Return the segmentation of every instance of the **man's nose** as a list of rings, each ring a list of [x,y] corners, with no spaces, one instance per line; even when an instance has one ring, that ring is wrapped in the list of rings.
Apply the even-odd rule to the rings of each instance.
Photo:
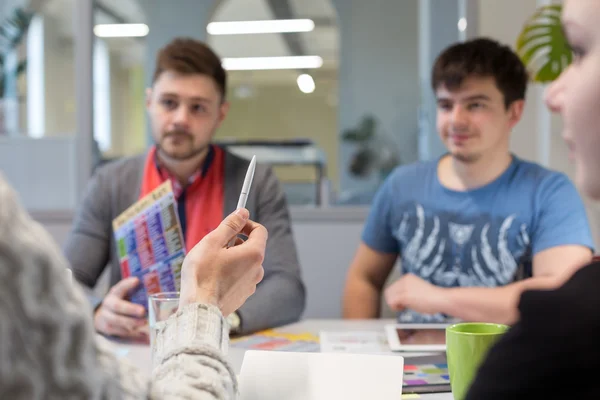
[[[544,99],[545,103],[550,110],[555,113],[561,113],[564,96],[564,83],[565,77],[568,73],[569,67],[554,81],[550,84],[546,90],[544,95]]]
[[[458,126],[464,126],[466,125],[468,121],[467,110],[465,110],[463,106],[459,105],[455,105],[452,111],[451,116],[452,124]]]
[[[187,127],[189,124],[190,117],[190,113],[188,109],[184,105],[180,105],[175,111],[174,116],[173,123],[178,126],[182,126]]]

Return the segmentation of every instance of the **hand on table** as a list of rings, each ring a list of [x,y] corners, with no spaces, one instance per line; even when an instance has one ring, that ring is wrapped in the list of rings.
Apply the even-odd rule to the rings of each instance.
[[[442,300],[444,288],[438,287],[411,273],[404,275],[386,289],[384,295],[386,302],[391,309],[395,311],[401,311],[405,309],[410,309],[423,314],[434,314],[440,312],[439,305]]]
[[[125,299],[129,293],[139,285],[139,280],[133,276],[120,281],[112,287],[103,301],[94,313],[94,324],[97,331],[106,335],[115,336],[123,338],[132,339],[143,340],[148,338],[148,332],[146,316],[146,311],[141,305],[133,303]]]

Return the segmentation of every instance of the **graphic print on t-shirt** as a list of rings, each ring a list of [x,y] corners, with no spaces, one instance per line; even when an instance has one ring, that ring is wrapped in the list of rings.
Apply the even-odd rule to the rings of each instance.
[[[394,236],[398,241],[400,246],[403,273],[412,273],[440,287],[474,286],[497,287],[513,282],[519,272],[519,268],[530,256],[530,238],[526,223],[520,222],[516,213],[504,216],[492,216],[487,214],[473,215],[462,215],[452,212],[438,211],[429,215],[420,203],[412,203],[401,214],[401,219],[394,232]],[[425,322],[443,320],[443,316],[419,316],[418,320]],[[407,311],[400,317],[403,322],[415,320],[417,314]]]

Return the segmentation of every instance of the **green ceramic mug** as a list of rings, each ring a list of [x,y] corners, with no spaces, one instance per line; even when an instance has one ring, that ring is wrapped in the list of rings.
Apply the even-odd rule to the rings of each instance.
[[[506,325],[487,323],[457,323],[446,328],[446,347],[448,366],[453,396],[455,400],[464,400],[473,379],[481,363],[492,345],[510,328]]]

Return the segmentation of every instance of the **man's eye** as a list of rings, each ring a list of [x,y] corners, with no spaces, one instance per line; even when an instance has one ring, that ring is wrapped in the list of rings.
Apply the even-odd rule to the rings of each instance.
[[[161,99],[161,104],[166,108],[170,109],[175,108],[177,104],[174,100],[170,99],[163,99],[162,101]]]

